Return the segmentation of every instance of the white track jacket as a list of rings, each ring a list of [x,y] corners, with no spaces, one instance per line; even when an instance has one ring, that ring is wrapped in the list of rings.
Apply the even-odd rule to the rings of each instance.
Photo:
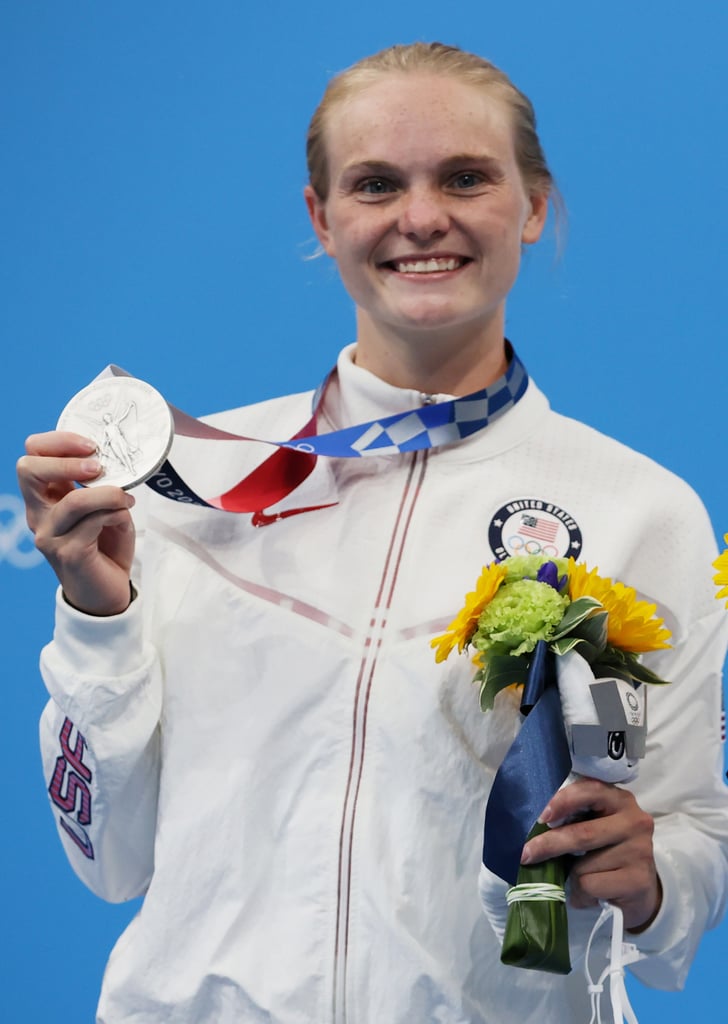
[[[710,583],[716,546],[704,508],[687,485],[643,456],[552,410],[532,381],[518,405],[480,433],[441,449],[359,459],[320,459],[312,475],[281,507],[337,504],[255,528],[247,516],[180,505],[140,488],[137,598],[121,616],[94,619],[70,608],[58,595],[55,637],[42,653],[42,672],[51,697],[41,722],[41,741],[51,804],[69,860],[84,883],[108,901],[145,896],[140,912],[118,941],[105,974],[97,1020],[103,1024],[549,1024],[588,1020],[581,972],[564,977],[506,967],[477,897],[485,803],[495,771],[518,728],[518,708],[506,690],[490,713],[482,714],[466,655],[436,665],[429,640],[452,620],[485,563],[515,549],[573,554],[657,604],[673,634],[674,647],[647,660],[672,685],[649,688],[648,749],[633,791],[656,820],[656,854],[665,896],[658,918],[635,942],[648,955],[632,969],[649,986],[680,987],[703,931],[720,921],[727,894],[728,810],[722,777],[721,681],[726,615]],[[392,387],[354,365],[348,348],[324,400],[320,431],[338,428],[422,405],[421,394]],[[232,485],[259,446],[177,440],[171,454],[178,471],[203,493],[219,493],[222,476]],[[291,437],[310,416],[311,395],[297,395],[215,416],[216,426],[259,437]],[[577,962],[596,913],[570,910],[570,939]]]

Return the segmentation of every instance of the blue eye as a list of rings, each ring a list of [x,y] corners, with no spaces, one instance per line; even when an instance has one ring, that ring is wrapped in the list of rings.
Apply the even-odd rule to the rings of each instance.
[[[394,191],[394,186],[389,182],[381,178],[371,178],[362,182],[359,187],[359,191],[372,195],[379,195],[388,193]]]
[[[482,183],[482,178],[473,172],[462,172],[454,177],[453,184],[456,188],[463,189],[470,189]]]

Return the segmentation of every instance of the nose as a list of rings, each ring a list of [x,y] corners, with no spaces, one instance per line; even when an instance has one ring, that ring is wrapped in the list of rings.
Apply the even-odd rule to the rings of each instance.
[[[399,229],[402,234],[414,240],[426,242],[446,234],[450,225],[450,217],[446,207],[446,198],[436,190],[430,187],[413,187],[403,197],[403,204],[399,219]]]

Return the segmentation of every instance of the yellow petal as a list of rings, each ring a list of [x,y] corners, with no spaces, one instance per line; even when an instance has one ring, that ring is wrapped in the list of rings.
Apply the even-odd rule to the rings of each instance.
[[[446,660],[456,645],[461,653],[469,642],[477,626],[478,619],[485,606],[490,602],[506,576],[506,569],[503,563],[492,563],[483,567],[482,571],[476,583],[475,590],[466,595],[464,606],[449,625],[445,633],[431,640],[431,647],[436,648],[435,661],[440,662]]]
[[[714,584],[721,589],[716,593],[715,597],[720,600],[728,598],[728,548],[720,554],[712,564],[714,568],[718,571],[713,578]],[[724,541],[728,544],[728,533],[724,537]],[[725,603],[728,605],[728,599]]]
[[[582,564],[571,558],[569,562],[569,595],[573,601],[582,596],[590,596],[599,601],[608,613],[607,643],[624,651],[639,653],[668,648],[671,633],[664,625],[664,620],[656,617],[656,605],[637,598],[636,590],[619,582],[613,583],[611,579],[600,577],[597,569],[589,570]]]

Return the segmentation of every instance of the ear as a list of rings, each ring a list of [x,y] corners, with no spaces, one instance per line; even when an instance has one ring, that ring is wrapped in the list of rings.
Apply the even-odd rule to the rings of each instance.
[[[538,241],[544,228],[548,212],[548,194],[544,193],[534,193],[528,198],[530,199],[531,211],[526,220],[523,228],[521,240],[523,244],[532,244]]]
[[[333,242],[329,228],[325,201],[321,199],[310,184],[304,187],[304,197],[311,222],[316,235],[326,254],[333,258],[335,254]]]

